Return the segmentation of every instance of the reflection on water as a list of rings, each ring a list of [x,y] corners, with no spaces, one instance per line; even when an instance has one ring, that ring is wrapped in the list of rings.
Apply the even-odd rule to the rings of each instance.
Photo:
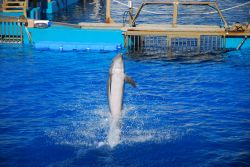
[[[177,62],[182,63],[186,63],[190,64],[193,63],[212,62],[223,62],[224,60],[224,54],[229,51],[232,51],[230,50],[221,50],[219,51],[215,51],[206,53],[202,53],[186,52],[188,53],[180,52],[168,52],[164,53],[160,52],[159,53],[155,52],[146,52],[142,53],[142,52],[137,53],[135,52],[129,52],[127,53],[127,57],[132,60],[139,61],[150,61],[155,60],[164,61]]]
[[[47,16],[45,16],[45,19],[48,19],[54,21],[65,22],[69,23],[88,22],[104,22],[105,18],[105,7],[103,1],[104,0],[79,0],[77,3],[70,5],[65,9],[59,11],[59,12],[52,14],[47,14]]]
[[[80,0],[76,3],[71,5],[66,9],[61,10],[56,13],[44,17],[53,21],[61,21],[70,23],[87,22],[105,22],[105,0]],[[179,9],[178,24],[188,24],[223,25],[223,24],[215,10],[209,7],[199,6],[181,6],[180,4]],[[249,12],[250,4],[248,0],[218,0],[219,7],[229,24],[232,24],[236,22],[250,22]],[[141,14],[138,19],[138,23],[149,23],[168,24],[172,22],[172,13],[173,11],[172,6],[160,5],[155,6],[147,6],[142,10]],[[128,10],[127,3],[129,2],[122,0],[112,0],[111,11],[111,16],[115,22],[122,22],[124,12]],[[133,1],[133,5],[135,9],[133,10],[134,14],[142,1],[140,0]],[[245,3],[247,5],[237,6]],[[152,1],[159,1],[157,0],[149,0]]]
[[[222,21],[220,19],[218,15],[213,8],[205,6],[192,5],[188,6],[184,6],[180,5],[178,8],[178,24],[194,24],[211,25],[209,24],[218,25],[222,25]],[[249,9],[250,5],[248,0],[217,0],[219,7],[222,11],[223,15],[230,24],[237,22],[249,22],[250,20],[249,13]],[[168,24],[172,22],[173,7],[164,5],[157,5],[155,6],[145,6],[141,12],[140,16],[138,18],[138,23],[147,23]],[[125,11],[129,9],[124,5],[126,2],[119,0],[113,0],[112,7],[112,15],[113,19],[117,22],[121,22],[122,15]],[[133,1],[134,13],[136,12],[138,7],[140,6],[141,0]],[[245,3],[247,4],[236,8],[235,7],[242,4]],[[149,0],[155,2],[160,0]],[[198,1],[207,1],[205,0],[195,0]],[[225,9],[233,8],[228,10]]]

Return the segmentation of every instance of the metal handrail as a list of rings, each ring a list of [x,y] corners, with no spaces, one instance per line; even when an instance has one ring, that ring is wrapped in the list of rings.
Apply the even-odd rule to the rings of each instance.
[[[148,5],[173,5],[174,8],[173,13],[173,21],[172,26],[175,27],[176,25],[178,14],[178,5],[195,5],[204,6],[208,6],[216,10],[218,13],[220,17],[224,23],[224,27],[227,29],[228,28],[228,24],[221,12],[217,3],[218,2],[180,2],[177,0],[173,1],[175,2],[142,2],[137,11],[136,12],[135,16],[133,18],[130,23],[130,27],[131,26],[135,27],[135,23],[137,18],[138,18],[143,7],[147,6]]]
[[[14,3],[19,4],[19,7],[22,8],[23,8],[23,14],[26,18],[27,16],[27,14],[26,9],[27,11],[29,4],[28,6],[29,0],[17,0],[15,1],[3,0],[3,4],[2,5],[4,11],[6,7],[6,4],[10,3]],[[12,7],[10,6],[9,6],[7,7]]]
[[[27,19],[23,16],[19,17],[1,16],[0,19],[0,43],[23,43],[24,40],[23,35],[23,25],[24,27],[26,23],[27,25]],[[31,40],[30,37],[29,40]]]
[[[0,20],[0,22],[19,22],[26,23],[27,21],[26,17],[22,16],[18,17],[8,16],[1,15]]]

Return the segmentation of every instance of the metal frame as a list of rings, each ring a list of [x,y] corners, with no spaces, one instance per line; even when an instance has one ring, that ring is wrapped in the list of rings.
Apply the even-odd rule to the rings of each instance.
[[[26,18],[27,16],[27,11],[26,11],[28,8],[29,4],[29,0],[15,0],[17,1],[11,0],[3,0],[3,11],[6,12],[19,12],[23,11],[23,14]],[[6,5],[10,3],[11,4],[18,4],[17,6],[13,5],[9,6],[10,5]],[[17,8],[19,9],[14,9]],[[10,9],[12,10],[9,10]]]
[[[0,19],[0,43],[22,43],[24,42],[23,33],[23,27],[27,21],[25,17],[15,18],[17,17],[7,17],[1,16]]]
[[[179,0],[175,0],[172,2],[142,2],[137,11],[136,12],[135,16],[131,19],[130,24],[130,26],[135,27],[135,23],[137,18],[138,18],[143,7],[147,6],[148,5],[173,5],[173,18],[172,27],[176,27],[178,15],[178,6],[181,5],[192,5],[207,6],[211,7],[217,11],[220,17],[224,23],[224,27],[227,29],[228,28],[228,24],[224,17],[223,16],[218,6],[217,2],[183,2],[179,2]]]
[[[155,53],[153,52],[160,53],[173,53],[177,52],[182,53],[190,52],[195,53],[204,53],[212,51],[224,50],[225,48],[225,36],[221,35],[210,35],[198,34],[194,36],[188,35],[178,36],[180,35],[154,34],[130,34],[125,36],[125,45],[127,48],[129,52],[134,52],[138,53],[143,52]]]

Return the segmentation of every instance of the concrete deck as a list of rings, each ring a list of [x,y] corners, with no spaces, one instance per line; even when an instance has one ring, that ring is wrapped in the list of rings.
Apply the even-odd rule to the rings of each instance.
[[[90,23],[82,22],[77,24],[81,27],[79,28],[86,29],[122,29],[123,25],[118,23],[108,23],[110,24],[106,23]]]

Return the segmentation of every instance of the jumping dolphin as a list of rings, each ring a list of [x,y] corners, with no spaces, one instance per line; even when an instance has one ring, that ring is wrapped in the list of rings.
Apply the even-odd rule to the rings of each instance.
[[[109,108],[111,113],[111,122],[109,136],[109,144],[112,146],[110,147],[114,146],[119,143],[120,137],[120,121],[122,114],[123,97],[124,91],[124,82],[130,83],[133,87],[137,87],[135,81],[124,73],[124,65],[123,61],[122,54],[118,54],[112,61],[111,68],[110,66],[109,73],[109,77],[107,87],[107,91],[109,104]]]

